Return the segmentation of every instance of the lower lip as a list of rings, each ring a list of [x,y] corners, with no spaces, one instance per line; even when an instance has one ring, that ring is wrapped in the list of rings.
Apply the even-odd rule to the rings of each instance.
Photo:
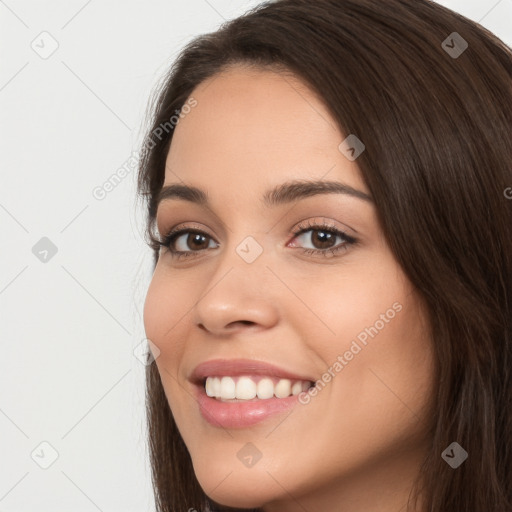
[[[290,409],[298,403],[298,395],[292,395],[286,398],[273,398],[239,402],[223,402],[215,398],[209,397],[203,386],[196,386],[197,392],[197,397],[201,414],[206,421],[213,426],[225,428],[242,428],[251,426],[261,422],[270,417]]]

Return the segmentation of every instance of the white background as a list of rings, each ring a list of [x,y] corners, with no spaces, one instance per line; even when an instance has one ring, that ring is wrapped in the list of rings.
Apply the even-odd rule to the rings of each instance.
[[[91,192],[110,178],[138,147],[143,116],[151,89],[185,43],[196,35],[215,30],[223,21],[237,16],[259,1],[209,0],[124,0],[70,0],[66,1],[0,0],[0,354],[0,512],[66,511],[83,512],[125,512],[154,510],[145,438],[144,367],[132,353],[144,338],[142,311],[145,293],[151,277],[151,253],[142,240],[143,214],[135,202],[135,170],[100,201]],[[460,0],[439,2],[482,24],[512,46],[512,0]],[[42,237],[48,237],[57,248],[55,255],[42,263],[31,250]],[[58,43],[57,51],[44,60],[30,45],[47,50]],[[52,462],[52,448],[59,456],[46,470],[39,466]],[[39,36],[44,30],[52,36]]]

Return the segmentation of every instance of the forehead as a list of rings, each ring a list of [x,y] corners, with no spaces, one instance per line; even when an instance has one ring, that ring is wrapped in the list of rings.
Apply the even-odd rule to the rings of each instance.
[[[273,70],[235,67],[221,73],[199,85],[190,95],[197,103],[177,124],[166,162],[165,184],[183,182],[218,192],[229,184],[231,190],[260,193],[272,186],[292,179],[338,179],[356,188],[366,191],[356,164],[346,159],[337,148],[344,138],[323,102],[298,78],[288,73],[284,75]]]

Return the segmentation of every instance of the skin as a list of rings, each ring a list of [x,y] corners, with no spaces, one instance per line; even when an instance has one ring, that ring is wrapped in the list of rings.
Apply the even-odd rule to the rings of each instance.
[[[355,161],[348,160],[337,147],[345,138],[319,98],[298,79],[269,70],[235,66],[200,84],[192,95],[199,103],[178,123],[167,159],[164,185],[183,182],[207,190],[212,203],[208,208],[177,199],[163,202],[158,209],[157,224],[162,237],[177,224],[202,230],[208,236],[199,253],[192,236],[182,235],[177,249],[197,253],[180,261],[163,247],[147,295],[143,313],[146,335],[161,351],[156,361],[175,420],[190,453],[200,486],[217,502],[234,507],[262,507],[265,512],[315,510],[399,512],[405,505],[427,445],[433,370],[432,346],[423,304],[391,252],[383,236],[374,204],[345,194],[320,194],[269,209],[259,200],[267,189],[292,179],[338,180],[370,195]],[[337,373],[310,402],[248,428],[226,430],[209,424],[201,417],[188,376],[198,363],[217,358],[247,358],[270,362],[297,373],[321,379],[364,329],[373,325],[397,302],[403,307],[365,346]],[[302,220],[317,224],[325,220],[359,241],[332,257],[302,253],[302,249],[320,249],[344,243],[338,236],[330,245],[320,245],[315,229],[295,238],[293,231]],[[263,247],[263,253],[250,265],[239,256],[235,248],[249,235]],[[249,441],[263,454],[256,464],[248,469],[239,460],[236,453]]]

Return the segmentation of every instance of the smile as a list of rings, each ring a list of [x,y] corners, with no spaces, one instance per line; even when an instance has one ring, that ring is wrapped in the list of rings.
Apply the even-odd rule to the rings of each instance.
[[[279,379],[275,377],[265,376],[223,376],[221,377],[207,377],[205,384],[205,391],[208,396],[224,401],[228,401],[269,399],[275,397],[280,399],[288,397],[292,395],[297,395],[302,391],[307,391],[313,384],[308,381],[284,379]]]
[[[229,360],[219,359],[205,362],[197,366],[189,377],[189,381],[193,384],[201,415],[211,426],[226,428],[242,428],[254,425],[293,407],[299,403],[298,395],[314,386],[314,380],[309,376],[289,371],[266,362],[244,359]]]

